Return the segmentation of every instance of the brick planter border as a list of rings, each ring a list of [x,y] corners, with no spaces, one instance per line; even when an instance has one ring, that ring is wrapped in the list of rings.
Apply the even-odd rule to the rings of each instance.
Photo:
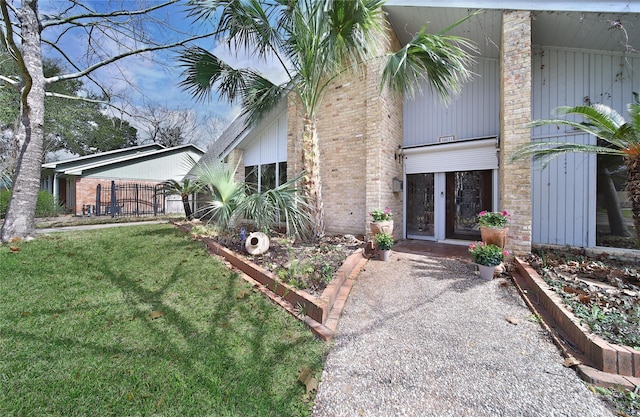
[[[358,249],[345,260],[326,287],[319,298],[313,296],[304,291],[300,290],[280,281],[274,274],[213,240],[205,237],[203,241],[211,253],[223,257],[234,267],[251,278],[250,283],[262,287],[259,289],[296,317],[306,322],[315,333],[324,340],[331,340],[337,325],[337,319],[349,293],[353,280],[367,261],[363,256],[363,249]],[[180,230],[189,233],[192,227],[188,226],[174,223]]]
[[[515,261],[519,274],[514,274],[514,278],[519,288],[531,307],[540,311],[545,321],[552,321],[546,325],[558,330],[561,334],[561,338],[555,337],[556,342],[561,343],[564,350],[582,360],[585,365],[579,365],[578,369],[582,377],[588,381],[599,385],[608,386],[623,385],[631,388],[640,385],[640,351],[632,348],[611,343],[594,334],[575,317],[566,307],[561,298],[555,291],[551,290],[537,272],[525,261],[516,256]]]

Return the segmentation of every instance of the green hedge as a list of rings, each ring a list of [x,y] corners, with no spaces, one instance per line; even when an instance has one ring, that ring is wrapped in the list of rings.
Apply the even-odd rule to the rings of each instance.
[[[36,217],[50,217],[59,215],[62,211],[62,207],[55,201],[53,194],[42,190],[38,194],[38,198],[36,206]],[[11,190],[2,190],[0,193],[0,219],[5,217],[11,194]]]

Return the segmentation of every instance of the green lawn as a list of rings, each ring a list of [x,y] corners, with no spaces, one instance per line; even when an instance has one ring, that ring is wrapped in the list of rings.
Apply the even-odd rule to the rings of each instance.
[[[304,365],[320,373],[326,348],[305,326],[278,308],[205,252],[203,244],[192,240],[169,225],[151,225],[54,234],[33,241],[0,246],[0,416],[290,416],[309,415],[312,404],[305,396],[305,387],[296,380],[298,370]]]

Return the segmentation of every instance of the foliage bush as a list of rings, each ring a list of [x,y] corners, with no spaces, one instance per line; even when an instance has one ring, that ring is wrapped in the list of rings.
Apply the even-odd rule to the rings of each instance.
[[[376,245],[380,250],[390,250],[394,243],[394,241],[393,236],[387,233],[380,233],[375,235],[375,239]]]
[[[509,255],[508,251],[504,250],[496,245],[492,244],[486,244],[480,241],[478,242],[474,242],[469,245],[469,252],[471,255],[474,263],[487,266],[496,266],[505,260],[505,256]]]
[[[11,194],[11,190],[0,190],[0,218],[4,218],[6,214],[7,209]]]
[[[63,210],[62,206],[57,202],[52,194],[46,191],[43,190],[39,191],[36,206],[36,217],[51,217],[58,216]],[[6,214],[11,194],[11,190],[2,190],[0,193],[0,218],[4,218]]]

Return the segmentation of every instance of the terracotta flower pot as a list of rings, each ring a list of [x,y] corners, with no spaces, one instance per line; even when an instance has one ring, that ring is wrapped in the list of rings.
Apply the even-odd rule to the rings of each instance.
[[[495,228],[482,226],[480,227],[481,237],[482,241],[486,244],[493,244],[503,249],[505,248],[507,236],[509,229],[507,228]]]
[[[389,234],[393,234],[393,220],[389,220],[385,221],[375,221],[370,223],[371,232],[375,235],[376,234],[385,233]]]

